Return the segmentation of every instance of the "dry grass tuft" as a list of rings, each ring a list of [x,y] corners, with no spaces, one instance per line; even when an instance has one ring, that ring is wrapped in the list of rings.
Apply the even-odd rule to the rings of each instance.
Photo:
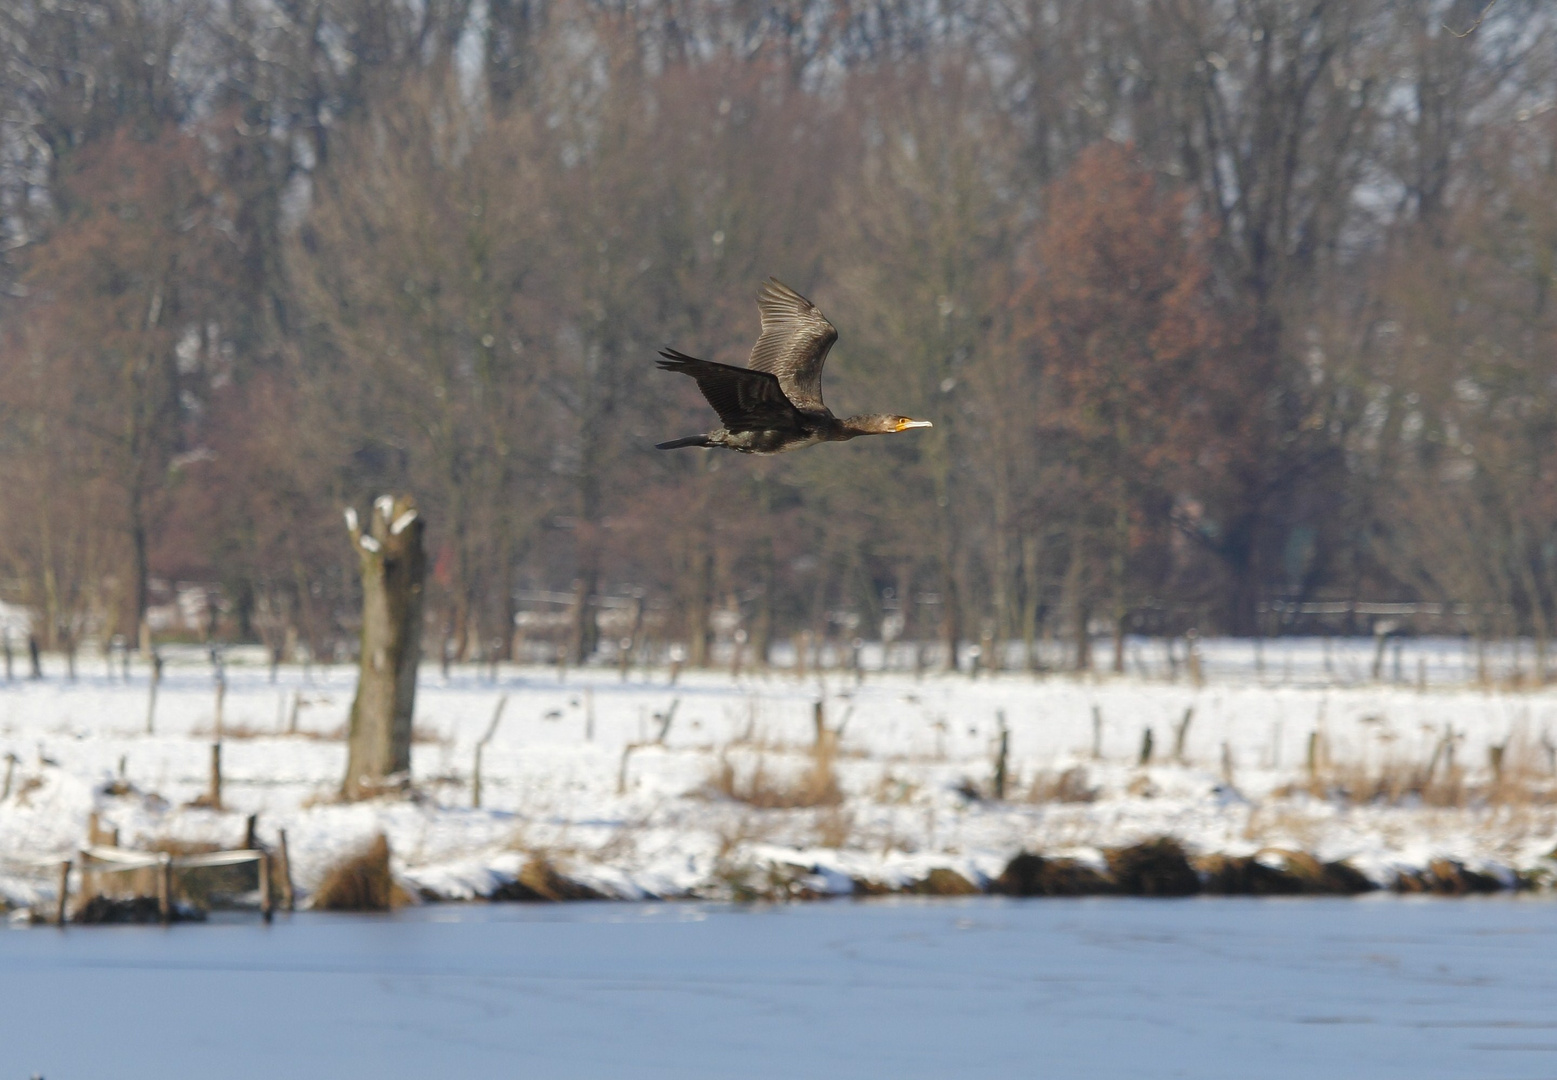
[[[1105,855],[1110,875],[1120,891],[1128,895],[1166,897],[1194,895],[1200,891],[1200,880],[1181,845],[1171,837],[1162,837],[1132,846],[1106,850]]]
[[[835,740],[825,737],[811,750],[809,765],[796,776],[776,776],[769,773],[766,754],[759,754],[751,771],[743,774],[730,760],[727,752],[720,755],[717,765],[707,784],[707,789],[732,800],[760,809],[786,809],[837,806],[844,800],[834,766],[836,751]]]
[[[1308,895],[1314,894],[1353,895],[1374,890],[1378,887],[1357,869],[1343,862],[1323,863],[1308,853],[1272,848],[1250,856],[1210,855],[1196,861],[1196,866],[1203,879],[1203,892],[1219,895]]]
[[[606,899],[605,894],[561,874],[545,855],[531,857],[523,866],[517,878],[496,890],[489,898],[494,901],[554,902]]]
[[[1494,876],[1473,871],[1456,861],[1440,859],[1432,861],[1425,870],[1398,874],[1393,889],[1401,893],[1428,893],[1440,895],[1457,896],[1476,893],[1489,893],[1501,891],[1507,887],[1501,880]]]
[[[1347,803],[1392,806],[1405,805],[1453,809],[1471,806],[1557,806],[1557,757],[1547,744],[1535,742],[1520,733],[1503,744],[1488,748],[1485,767],[1472,769],[1456,757],[1456,747],[1462,737],[1446,731],[1422,761],[1407,761],[1391,756],[1376,764],[1331,761],[1321,740],[1304,781],[1279,788],[1274,794],[1287,797],[1303,794]]]
[[[1074,766],[1056,774],[1050,771],[1041,771],[1036,775],[1026,791],[1023,801],[1034,803],[1091,803],[1099,797],[1099,789],[1091,785],[1087,770],[1081,766]]]
[[[908,885],[902,891],[913,895],[952,896],[978,895],[982,892],[975,884],[959,873],[948,868],[934,868],[922,880]]]
[[[1099,895],[1115,891],[1112,882],[1092,868],[1074,859],[1052,859],[1022,851],[1011,859],[1000,876],[992,885],[991,891],[999,894],[1022,897]]]
[[[312,907],[317,910],[346,911],[386,911],[409,902],[409,896],[395,882],[390,870],[390,848],[386,837],[380,833],[366,849],[343,860],[328,871],[312,899]]]
[[[818,813],[814,830],[814,844],[821,848],[840,849],[847,847],[854,833],[855,823],[854,815],[836,803],[823,807]]]
[[[881,776],[871,794],[875,802],[886,805],[906,805],[913,802],[919,791],[919,784],[915,781],[899,778],[889,768]]]

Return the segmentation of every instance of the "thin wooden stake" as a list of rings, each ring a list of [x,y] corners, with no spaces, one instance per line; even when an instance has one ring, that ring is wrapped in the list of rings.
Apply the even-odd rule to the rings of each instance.
[[[154,724],[157,695],[162,673],[162,658],[153,653],[151,665],[151,673],[147,716],[146,721],[146,734],[150,735],[154,733]]]
[[[482,786],[482,758],[484,748],[494,735],[508,700],[508,694],[503,694],[499,699],[487,731],[475,746],[472,783],[472,803],[474,808],[481,808]]]
[[[619,769],[617,788],[617,795],[625,795],[630,757],[634,750],[639,749],[640,743],[628,743],[624,747]]]
[[[208,798],[211,808],[218,810],[222,809],[221,742],[211,744],[211,762]]]
[[[1174,760],[1181,765],[1185,762],[1184,751],[1187,733],[1194,714],[1194,706],[1189,706],[1185,711],[1181,720],[1175,730]]]
[[[166,925],[172,922],[172,876],[171,853],[161,853],[156,872],[158,908],[160,921]]]
[[[289,852],[286,832],[282,828],[278,833],[278,846],[277,851],[280,862],[280,887],[282,904],[288,912],[293,911],[295,906],[295,895],[290,866]]]
[[[997,713],[999,724],[999,745],[994,774],[994,792],[996,800],[1004,800],[1007,781],[1007,773],[1009,742],[1009,733],[1004,712]]]
[[[660,745],[664,745],[680,702],[679,697],[674,699],[665,714],[655,717],[662,722],[655,742]]]
[[[270,856],[268,852],[261,851],[258,862],[259,875],[260,907],[263,920],[269,924],[273,919],[273,909],[271,893],[271,871]]]
[[[68,902],[69,875],[72,865],[71,860],[66,860],[61,863],[58,886],[58,894],[55,918],[55,924],[62,928],[66,925]]]

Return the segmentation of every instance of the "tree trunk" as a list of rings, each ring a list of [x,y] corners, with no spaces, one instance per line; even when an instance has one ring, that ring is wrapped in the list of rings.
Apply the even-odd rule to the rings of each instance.
[[[358,526],[355,511],[347,510],[347,522],[353,545],[358,553],[363,592],[363,611],[359,681],[349,720],[347,769],[342,792],[346,798],[368,797],[392,777],[409,775],[413,709],[420,652],[426,559],[423,543],[424,524],[409,496],[392,499],[383,496],[374,504],[367,535]]]

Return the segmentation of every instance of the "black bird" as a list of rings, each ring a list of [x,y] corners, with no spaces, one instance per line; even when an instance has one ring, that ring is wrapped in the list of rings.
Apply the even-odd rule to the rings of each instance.
[[[835,327],[804,297],[771,277],[760,288],[758,300],[762,328],[746,369],[698,359],[668,348],[660,352],[659,368],[691,376],[724,425],[711,432],[656,444],[659,449],[723,447],[750,454],[776,454],[821,442],[844,441],[860,436],[932,427],[931,422],[894,414],[865,414],[839,419],[823,403],[820,384],[823,363],[838,335]]]

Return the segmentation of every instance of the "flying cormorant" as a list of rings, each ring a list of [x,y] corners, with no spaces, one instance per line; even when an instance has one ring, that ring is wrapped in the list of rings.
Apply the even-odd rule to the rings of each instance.
[[[762,328],[746,369],[698,359],[668,348],[660,352],[659,368],[691,376],[724,425],[715,431],[657,444],[658,449],[723,447],[750,454],[775,454],[822,442],[847,440],[863,435],[892,433],[932,426],[931,422],[894,414],[865,414],[839,419],[824,405],[819,381],[827,353],[838,337],[835,327],[804,297],[771,277],[760,288],[758,300]]]

